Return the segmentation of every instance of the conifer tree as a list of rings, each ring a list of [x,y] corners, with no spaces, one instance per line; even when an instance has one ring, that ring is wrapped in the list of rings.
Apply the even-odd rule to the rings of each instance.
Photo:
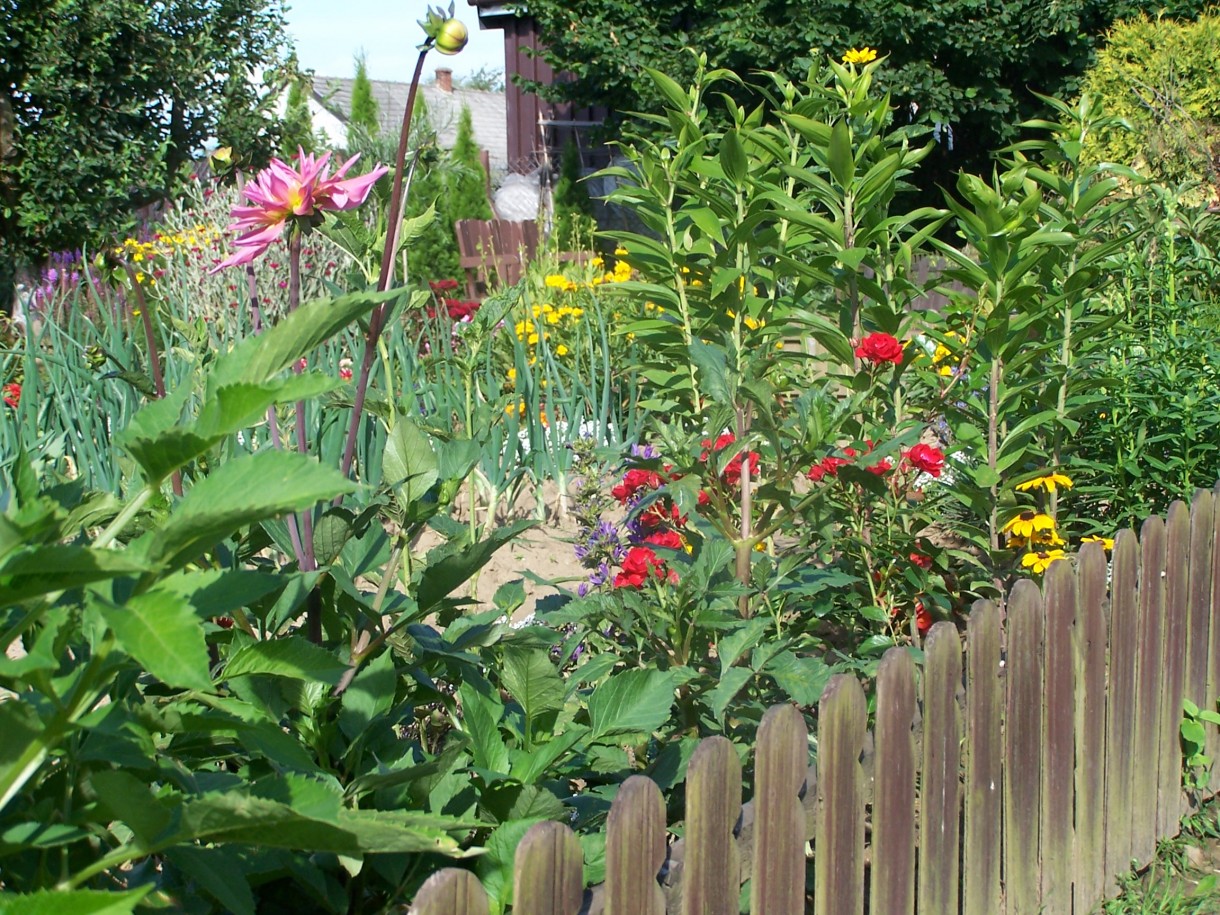
[[[352,89],[348,127],[349,145],[353,145],[353,133],[361,130],[372,137],[380,133],[379,108],[372,94],[372,87],[368,76],[365,55],[362,53],[355,58],[356,71]]]
[[[447,181],[446,205],[450,222],[465,219],[492,219],[492,214],[486,191],[487,177],[479,157],[479,148],[474,137],[471,110],[464,105],[459,119],[454,146],[449,154],[450,166]]]
[[[296,154],[298,148],[302,148],[308,153],[314,153],[317,145],[308,104],[308,94],[311,87],[309,77],[299,72],[296,56],[293,54],[289,61],[289,87],[283,122],[281,146],[281,156]]]

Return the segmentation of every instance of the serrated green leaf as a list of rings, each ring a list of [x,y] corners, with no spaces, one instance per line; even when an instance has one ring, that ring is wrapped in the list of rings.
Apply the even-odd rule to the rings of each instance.
[[[187,689],[210,690],[212,683],[208,668],[208,654],[201,620],[192,605],[179,594],[160,590],[154,590],[132,597],[121,606],[99,603],[100,612],[121,646],[150,674],[168,685]]]
[[[229,678],[251,675],[268,675],[308,681],[319,681],[331,684],[337,683],[348,666],[330,651],[295,636],[290,636],[248,644],[237,651],[225,668],[223,676]]]
[[[358,487],[335,469],[324,467],[315,459],[289,452],[270,450],[226,461],[188,491],[148,549],[149,560],[172,567],[188,561],[204,550],[248,525],[291,512],[308,508],[323,500],[354,491]]]
[[[596,688],[589,699],[588,705],[591,727],[591,741],[618,734],[650,734],[665,724],[674,701],[674,678],[672,672],[652,670],[628,670],[611,676]]]

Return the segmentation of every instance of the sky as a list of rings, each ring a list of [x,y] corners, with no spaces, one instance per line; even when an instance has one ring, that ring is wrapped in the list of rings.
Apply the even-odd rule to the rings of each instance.
[[[316,76],[349,77],[354,75],[354,57],[363,50],[366,54],[369,77],[373,79],[409,81],[417,56],[416,47],[425,37],[417,22],[425,17],[429,4],[422,0],[288,0],[288,31],[294,40],[301,66],[314,71]],[[456,56],[444,56],[432,50],[425,63],[425,79],[430,78],[437,67],[449,66],[457,77],[471,74],[483,67],[504,70],[503,32],[499,30],[480,31],[475,9],[465,0],[454,0],[454,16],[466,24],[470,33],[469,45]]]

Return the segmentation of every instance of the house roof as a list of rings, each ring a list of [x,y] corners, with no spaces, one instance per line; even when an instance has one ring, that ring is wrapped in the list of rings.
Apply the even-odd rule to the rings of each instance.
[[[419,86],[440,146],[447,149],[454,145],[458,123],[463,105],[470,109],[474,136],[478,145],[487,151],[493,170],[504,170],[508,167],[506,102],[504,93],[458,88],[446,90],[435,83]],[[382,131],[396,137],[400,129],[410,84],[391,81],[371,80],[372,95],[377,104]],[[316,99],[346,124],[350,113],[353,78],[315,77],[313,93]]]

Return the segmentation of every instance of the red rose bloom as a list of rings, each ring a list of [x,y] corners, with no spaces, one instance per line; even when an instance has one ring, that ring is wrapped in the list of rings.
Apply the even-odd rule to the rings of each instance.
[[[731,433],[724,433],[717,438],[714,443],[709,439],[704,439],[701,443],[703,447],[700,457],[700,462],[706,462],[712,452],[719,452],[736,441],[735,435]],[[723,482],[732,487],[740,484],[743,455],[736,455],[725,467],[721,475]],[[752,478],[756,478],[759,464],[759,456],[757,452],[748,452],[750,472]]]
[[[892,462],[889,458],[885,458],[873,465],[864,468],[869,472],[874,474],[880,476],[894,468]]]
[[[622,563],[621,570],[615,578],[613,585],[616,588],[628,587],[640,589],[650,576],[660,579],[665,577],[665,565],[652,549],[642,546],[631,547]]]
[[[921,443],[904,453],[904,457],[911,465],[919,470],[927,473],[933,477],[939,477],[944,467],[945,456],[941,450],[933,446]]]
[[[818,483],[827,476],[837,477],[839,467],[852,463],[848,459],[831,456],[827,456],[811,468],[807,473],[808,478]],[[854,456],[854,449],[844,449],[849,452]]]
[[[675,531],[671,530],[653,532],[644,541],[648,545],[677,550],[681,550],[684,548],[681,536]]]
[[[855,350],[855,355],[863,360],[875,363],[890,362],[896,365],[901,364],[903,357],[903,346],[894,336],[885,333],[875,332],[865,337],[857,346]]]
[[[1,390],[3,393],[3,400],[6,405],[12,408],[18,408],[21,396],[22,388],[20,384],[15,382],[6,383]]]
[[[661,479],[659,474],[654,471],[639,469],[633,469],[626,472],[622,482],[611,490],[611,495],[621,503],[625,503],[638,492],[643,489],[653,490],[661,487]]]

